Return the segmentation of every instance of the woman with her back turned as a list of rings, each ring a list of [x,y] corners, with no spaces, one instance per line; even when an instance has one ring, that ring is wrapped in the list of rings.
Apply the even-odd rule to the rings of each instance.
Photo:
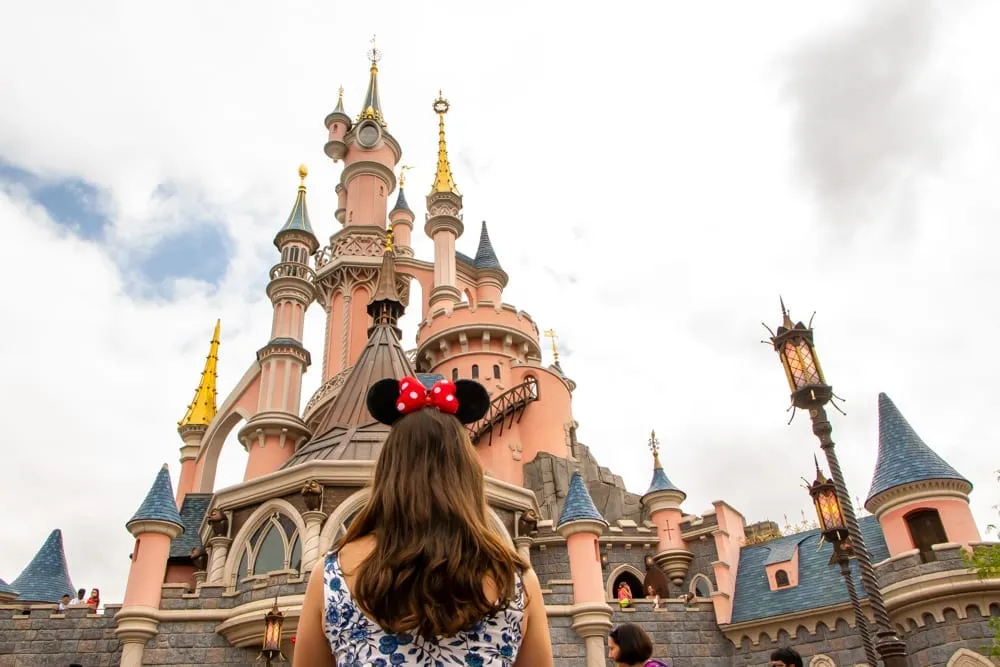
[[[550,667],[553,659],[543,599],[536,575],[489,525],[483,472],[464,425],[479,420],[489,407],[489,397],[482,385],[468,380],[440,381],[428,389],[414,377],[378,381],[368,392],[367,406],[374,419],[392,426],[375,467],[370,498],[333,549],[312,571],[299,621],[294,658],[294,666],[429,666],[452,664],[480,667]]]

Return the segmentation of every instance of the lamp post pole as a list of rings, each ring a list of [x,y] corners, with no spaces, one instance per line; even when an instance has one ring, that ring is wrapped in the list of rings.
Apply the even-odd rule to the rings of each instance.
[[[906,644],[898,637],[891,623],[869,554],[848,493],[832,437],[832,428],[824,406],[833,396],[832,387],[826,383],[813,344],[813,330],[802,323],[793,324],[782,302],[783,323],[770,340],[782,361],[792,392],[792,402],[795,407],[809,410],[813,432],[819,440],[829,466],[836,493],[860,572],[863,585],[868,597],[875,621],[877,642],[875,647],[886,667],[907,667]]]
[[[872,667],[877,667],[878,658],[867,617],[862,609],[850,567],[851,554],[841,545],[835,545],[835,558],[845,582],[849,595],[852,607],[855,613],[856,625],[860,634],[868,664]]]

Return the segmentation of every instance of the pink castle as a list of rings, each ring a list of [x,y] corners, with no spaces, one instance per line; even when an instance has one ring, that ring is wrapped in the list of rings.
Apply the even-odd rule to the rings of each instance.
[[[576,386],[558,364],[543,366],[539,328],[530,316],[502,300],[508,279],[483,223],[474,258],[456,251],[465,230],[462,198],[449,163],[445,124],[450,105],[441,95],[432,104],[438,119],[438,158],[421,231],[433,240],[433,260],[416,258],[410,246],[416,218],[405,197],[400,144],[389,131],[378,94],[378,53],[373,50],[367,92],[354,119],[346,113],[342,95],[326,120],[325,155],[342,165],[335,230],[324,247],[317,236],[306,207],[305,166],[290,215],[273,240],[280,255],[266,289],[274,307],[271,334],[220,406],[215,395],[221,329],[217,323],[195,398],[180,423],[180,475],[175,495],[165,466],[126,528],[135,536],[125,599],[99,615],[83,608],[60,614],[53,604],[72,588],[58,530],[11,586],[0,581],[0,664],[255,664],[260,649],[265,614],[275,603],[284,614],[284,655],[289,657],[307,575],[367,499],[366,485],[388,429],[369,416],[363,397],[377,379],[417,374],[427,384],[439,377],[477,379],[491,391],[491,410],[469,430],[488,477],[488,503],[496,530],[533,564],[543,585],[558,665],[605,665],[606,635],[614,622],[642,622],[674,665],[729,666],[764,663],[773,647],[794,644],[814,667],[865,663],[865,655],[840,573],[815,529],[780,532],[768,521],[748,526],[742,514],[721,499],[704,515],[684,510],[685,493],[667,477],[652,436],[651,486],[643,495],[632,493],[577,440],[572,400]],[[981,541],[968,506],[971,484],[925,444],[887,396],[880,396],[879,458],[862,525],[896,630],[907,643],[912,665],[990,666],[979,650],[989,642],[988,618],[1000,614],[1000,580],[978,580],[961,558]],[[214,481],[221,447],[235,428],[247,455],[243,483],[216,491]],[[323,340],[303,341],[304,314],[315,302],[327,315]],[[405,352],[398,323],[405,310],[419,319],[415,349]],[[313,362],[317,356],[323,384],[303,405],[302,378]],[[638,599],[630,609],[618,610],[614,593],[624,581]],[[412,281],[421,285],[422,303],[409,302]],[[658,609],[643,595],[649,586],[663,599]],[[46,642],[40,633],[50,630],[65,640]]]

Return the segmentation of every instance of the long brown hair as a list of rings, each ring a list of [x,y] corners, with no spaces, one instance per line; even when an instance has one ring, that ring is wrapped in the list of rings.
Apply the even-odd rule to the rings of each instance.
[[[393,426],[376,463],[370,498],[334,548],[372,534],[377,546],[358,566],[352,594],[359,607],[385,629],[395,633],[415,631],[426,637],[454,635],[509,605],[515,595],[517,572],[525,567],[519,556],[488,525],[483,470],[465,429],[455,417],[428,408],[404,416]],[[483,589],[487,581],[496,592],[489,600]]]

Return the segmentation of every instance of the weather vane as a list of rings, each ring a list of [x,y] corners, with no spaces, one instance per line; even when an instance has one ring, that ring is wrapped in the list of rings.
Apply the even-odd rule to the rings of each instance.
[[[413,167],[408,165],[403,165],[400,168],[399,189],[403,189],[405,182],[405,175],[407,170],[413,169]]]
[[[558,337],[554,329],[548,329],[544,331],[544,336],[551,339],[552,343],[552,350],[555,364],[559,362],[559,355],[557,345],[557,341]]]
[[[659,447],[659,442],[655,434],[655,430],[652,430],[650,436],[648,444],[650,451],[653,453],[654,457],[658,457]]]
[[[376,47],[376,37],[373,33],[373,36],[370,42],[372,46],[371,50],[368,53],[368,55],[372,65],[375,66],[380,60],[383,54]]]

